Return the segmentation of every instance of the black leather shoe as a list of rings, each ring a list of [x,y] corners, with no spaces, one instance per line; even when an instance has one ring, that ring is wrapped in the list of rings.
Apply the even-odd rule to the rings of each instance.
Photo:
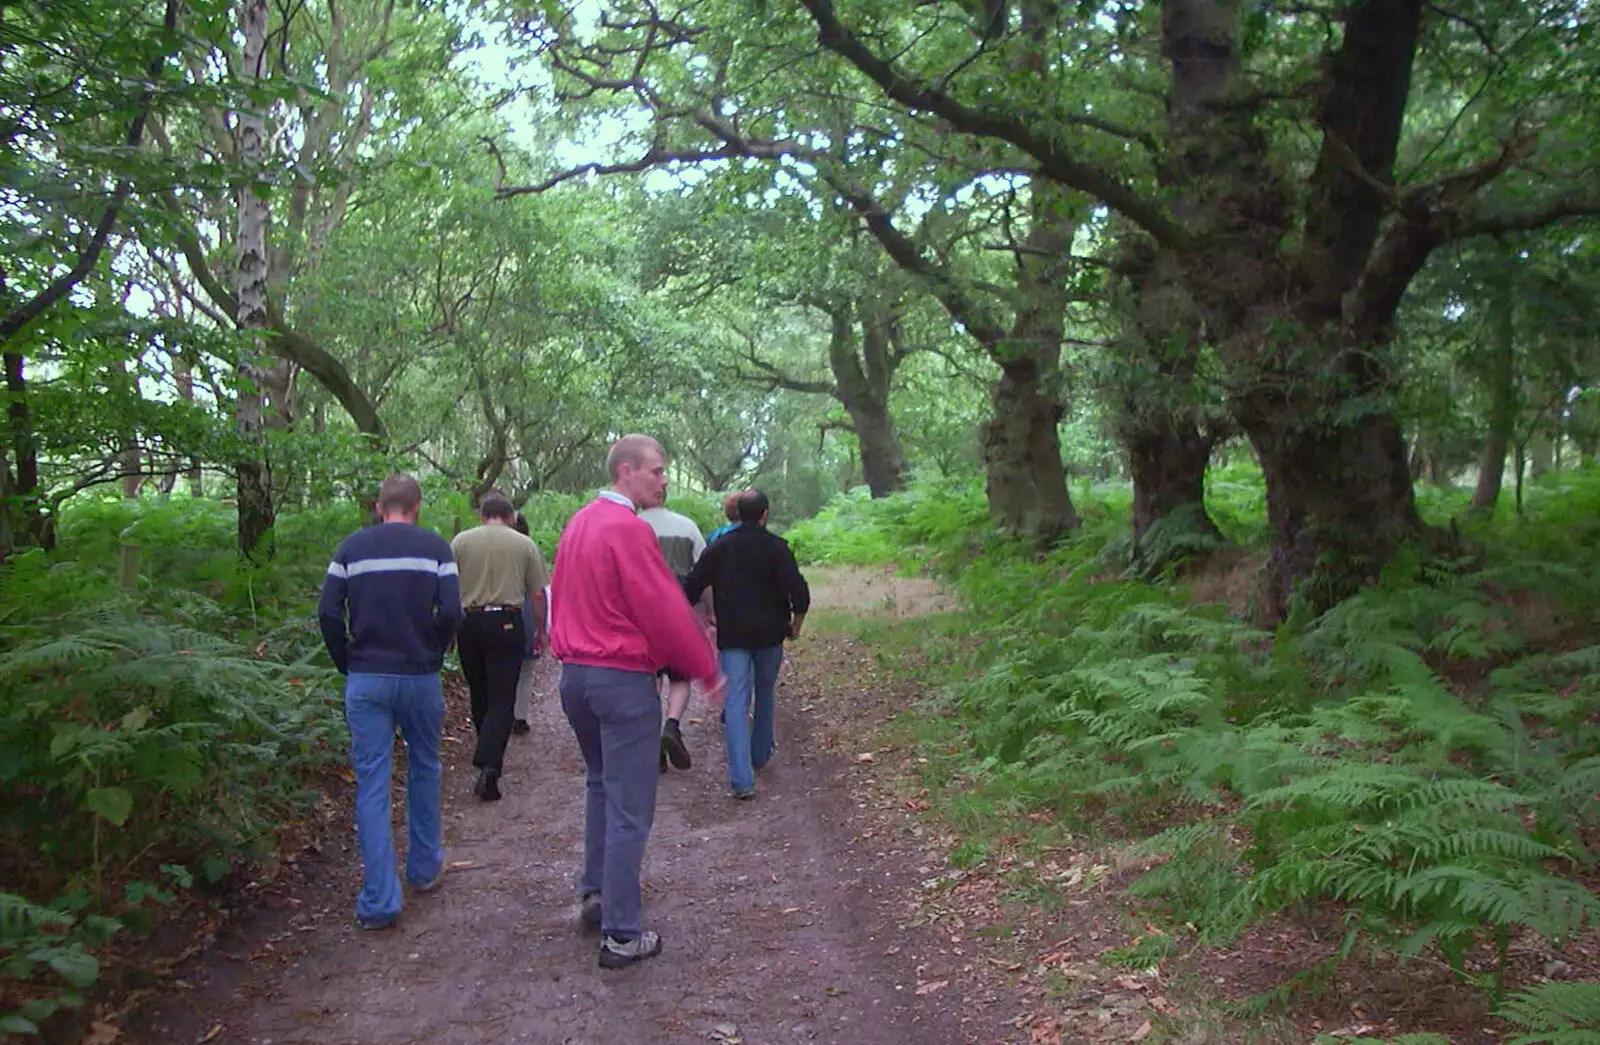
[[[502,796],[498,786],[499,772],[485,768],[480,770],[479,775],[473,787],[473,793],[483,801],[493,801],[500,800]]]
[[[675,768],[686,771],[692,767],[692,760],[682,737],[679,725],[675,722],[670,721],[665,724],[661,738],[662,752]]]

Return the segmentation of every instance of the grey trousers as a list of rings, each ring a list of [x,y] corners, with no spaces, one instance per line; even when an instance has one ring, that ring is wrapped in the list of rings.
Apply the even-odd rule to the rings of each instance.
[[[562,666],[559,689],[563,707],[586,762],[586,824],[584,866],[579,882],[579,894],[600,893],[602,900],[602,931],[616,939],[632,939],[640,936],[642,909],[640,870],[656,807],[662,711],[653,674],[568,664]]]

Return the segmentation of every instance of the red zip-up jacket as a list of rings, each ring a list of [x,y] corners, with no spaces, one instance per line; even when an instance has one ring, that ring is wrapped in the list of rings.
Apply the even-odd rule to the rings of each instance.
[[[560,536],[551,589],[551,653],[564,663],[652,673],[664,666],[711,687],[719,675],[716,655],[699,624],[681,586],[662,556],[654,530],[628,507],[602,496],[576,512]]]

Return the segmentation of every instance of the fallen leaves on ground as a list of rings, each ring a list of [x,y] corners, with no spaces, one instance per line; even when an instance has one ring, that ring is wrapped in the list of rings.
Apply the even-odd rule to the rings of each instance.
[[[122,1032],[120,1027],[109,1022],[96,1020],[90,1024],[87,1033],[81,1041],[79,1045],[110,1045],[120,1037]]]

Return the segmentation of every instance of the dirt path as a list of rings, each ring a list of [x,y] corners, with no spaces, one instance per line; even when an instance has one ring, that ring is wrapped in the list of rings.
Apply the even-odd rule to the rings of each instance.
[[[746,804],[729,799],[715,717],[685,724],[696,768],[665,775],[645,866],[647,922],[666,939],[664,957],[630,969],[606,972],[596,967],[596,939],[578,932],[572,882],[582,837],[582,768],[554,693],[555,665],[540,672],[538,712],[531,734],[513,738],[500,803],[482,804],[470,795],[470,736],[461,694],[451,690],[445,783],[446,880],[438,894],[410,898],[397,928],[380,934],[356,931],[349,911],[357,874],[353,833],[316,859],[304,885],[248,917],[132,1025],[122,1041],[256,1045],[476,1045],[481,1042],[569,1045],[823,1042],[853,1045],[992,1043],[1004,1039],[992,1019],[963,1006],[957,990],[918,995],[917,930],[899,930],[883,885],[915,884],[916,871],[850,836],[851,797],[841,761],[810,742],[816,727],[790,697],[806,670],[804,645],[779,682],[779,754],[761,779],[759,800]]]

